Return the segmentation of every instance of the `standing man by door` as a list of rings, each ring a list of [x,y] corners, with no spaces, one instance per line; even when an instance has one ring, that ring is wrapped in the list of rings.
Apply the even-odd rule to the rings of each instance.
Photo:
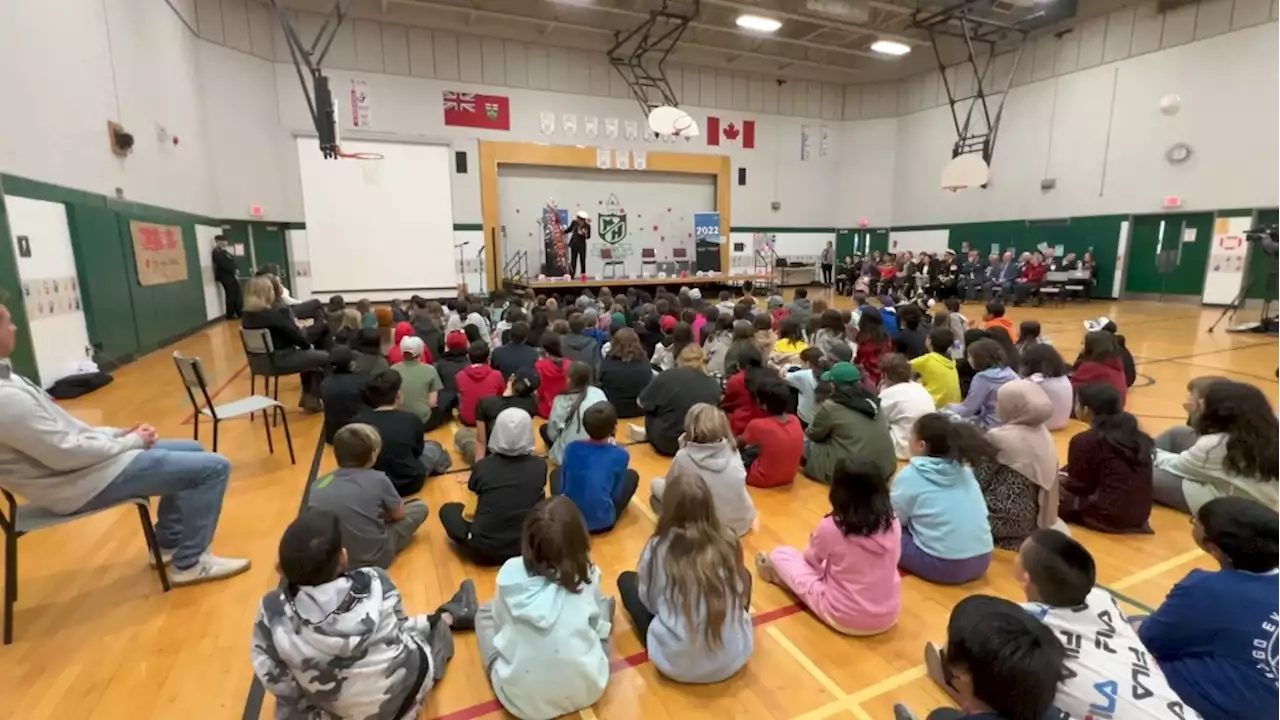
[[[586,250],[587,242],[591,237],[591,228],[589,222],[589,214],[585,211],[578,211],[568,230],[570,256],[569,275],[586,274]],[[577,270],[580,264],[581,270]]]
[[[220,234],[214,237],[215,247],[212,252],[212,258],[215,280],[222,286],[224,297],[225,315],[226,319],[236,319],[241,317],[243,305],[242,292],[238,278],[238,270],[235,259],[227,247],[226,237]]]
[[[823,280],[823,284],[828,287],[832,285],[833,281],[834,250],[832,241],[827,241],[826,245],[823,249],[820,256],[820,262]]]

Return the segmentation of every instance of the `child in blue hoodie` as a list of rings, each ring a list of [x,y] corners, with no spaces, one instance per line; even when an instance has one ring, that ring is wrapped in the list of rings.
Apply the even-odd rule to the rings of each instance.
[[[898,473],[891,490],[891,502],[902,527],[900,568],[929,581],[942,584],[962,584],[983,576],[990,564],[993,542],[985,499],[969,465],[978,465],[995,457],[995,451],[972,425],[956,422],[940,412],[920,417],[912,428],[909,447],[912,456],[907,467]]]
[[[967,362],[975,373],[963,402],[948,405],[943,409],[949,414],[966,419],[985,430],[1001,425],[996,409],[998,391],[1005,384],[1018,378],[1018,374],[1009,368],[1005,352],[995,340],[983,339],[966,346]]]
[[[582,425],[588,437],[570,443],[565,449],[562,465],[550,474],[549,483],[551,495],[564,495],[575,503],[583,514],[589,533],[602,533],[611,530],[627,507],[638,486],[639,476],[635,470],[629,469],[629,453],[614,442],[613,436],[617,423],[616,411],[608,401],[602,401],[588,407],[582,414]]]
[[[499,570],[494,601],[480,607],[475,619],[475,629],[483,667],[503,708],[522,720],[539,720],[575,713],[596,703],[603,694],[610,674],[608,647],[615,601],[603,593],[599,568],[594,565],[589,554],[589,536],[581,514],[569,498],[554,496],[540,501],[523,523],[522,557],[509,559]]]

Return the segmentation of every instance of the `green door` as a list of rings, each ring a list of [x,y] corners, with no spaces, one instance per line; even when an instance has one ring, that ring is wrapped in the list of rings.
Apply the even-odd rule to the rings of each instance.
[[[134,356],[141,349],[131,287],[130,264],[131,258],[125,248],[125,241],[118,215],[107,208],[76,203],[67,205],[69,226],[89,336],[94,348],[110,359]]]
[[[836,229],[835,248],[837,258],[841,258],[855,254],[862,245],[861,236],[861,231],[854,229]]]
[[[280,279],[292,291],[291,285],[292,281],[284,232],[282,226],[274,224],[258,223],[251,223],[255,264],[259,268],[269,264],[278,265],[282,271]]]
[[[1126,292],[1161,295],[1201,295],[1203,288],[1208,252],[1212,239],[1213,213],[1190,213],[1135,216],[1132,223],[1128,255],[1128,266],[1124,288]]]
[[[1274,280],[1277,262],[1275,257],[1269,256],[1262,252],[1259,246],[1256,242],[1251,245],[1248,263],[1248,273],[1245,280],[1249,283],[1247,299],[1276,299],[1276,285]],[[1280,223],[1280,213],[1275,209],[1261,210],[1256,213],[1255,227],[1271,227]]]

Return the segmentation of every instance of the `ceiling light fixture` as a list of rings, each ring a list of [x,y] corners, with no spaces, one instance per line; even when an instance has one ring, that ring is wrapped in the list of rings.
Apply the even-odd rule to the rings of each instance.
[[[736,21],[736,25],[744,29],[760,32],[771,33],[777,31],[782,25],[781,21],[773,18],[749,14],[744,14],[737,17]]]
[[[901,56],[911,52],[910,46],[899,42],[888,40],[878,40],[871,45],[870,49],[875,52],[887,55],[896,56]]]

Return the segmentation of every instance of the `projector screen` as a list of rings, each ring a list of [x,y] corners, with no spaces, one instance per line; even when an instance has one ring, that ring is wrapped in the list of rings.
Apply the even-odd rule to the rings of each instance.
[[[384,160],[324,160],[314,138],[298,137],[297,146],[311,268],[312,292],[317,295],[350,294],[378,301],[417,294],[429,297],[454,294],[458,281],[454,246],[450,175],[451,147],[442,145],[347,140],[342,146],[343,152],[383,153]]]

